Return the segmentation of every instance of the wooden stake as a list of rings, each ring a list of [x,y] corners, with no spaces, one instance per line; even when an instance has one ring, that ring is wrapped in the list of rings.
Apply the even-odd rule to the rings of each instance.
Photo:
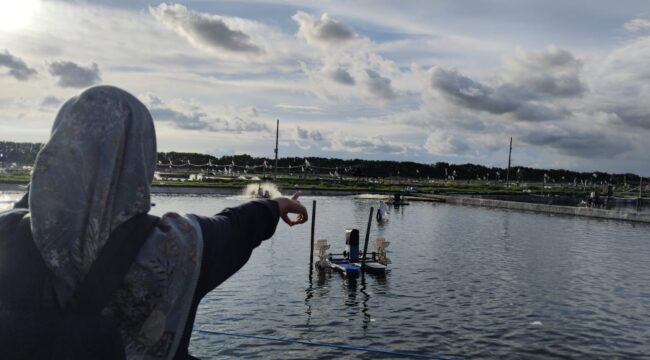
[[[313,265],[314,248],[315,230],[316,208],[316,200],[313,200],[312,210],[311,225],[311,242],[309,258],[310,260],[310,269],[312,269]]]
[[[366,258],[369,239],[369,235],[371,227],[373,216],[374,207],[371,207],[370,210],[369,218],[367,228],[366,234],[365,235],[364,248],[361,266],[362,270],[364,267]]]
[[[278,159],[278,150],[279,130],[279,119],[277,119],[276,126],[276,145],[274,150],[275,154],[275,159],[274,176],[274,180],[277,181],[277,177]]]
[[[509,153],[508,164],[507,172],[506,185],[507,188],[509,185],[509,176],[511,164],[511,160],[512,144],[512,136],[510,139]]]

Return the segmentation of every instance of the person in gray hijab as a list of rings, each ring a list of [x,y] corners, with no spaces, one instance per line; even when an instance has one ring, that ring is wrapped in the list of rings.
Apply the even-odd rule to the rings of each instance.
[[[74,292],[95,261],[114,230],[135,216],[148,213],[151,207],[150,190],[157,158],[154,124],[151,115],[144,105],[132,95],[116,87],[96,86],[67,101],[57,115],[49,140],[38,154],[33,170],[28,197],[28,207],[0,213],[0,240],[12,236],[12,229],[7,229],[5,218],[18,215],[31,221],[31,237],[51,276],[51,292],[49,300],[63,306],[71,301]],[[189,358],[187,348],[197,306],[203,296],[241,268],[261,241],[272,237],[280,217],[290,226],[307,222],[307,210],[299,203],[297,194],[292,197],[253,201],[224,211],[212,217],[168,213],[162,216],[146,238],[120,286],[102,313],[118,322],[127,359],[156,359]],[[0,310],[6,310],[6,303],[0,297]],[[294,220],[289,214],[297,214]]]

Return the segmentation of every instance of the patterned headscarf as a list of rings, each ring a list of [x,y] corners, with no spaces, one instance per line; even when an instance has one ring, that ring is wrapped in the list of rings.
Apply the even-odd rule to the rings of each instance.
[[[58,280],[55,286],[59,300],[68,300],[75,286],[82,280],[109,237],[112,230],[135,215],[148,212],[150,208],[150,189],[156,162],[156,150],[155,133],[151,116],[143,104],[127,92],[111,86],[99,86],[90,89],[66,102],[59,112],[54,123],[50,139],[37,156],[32,177],[29,206],[31,212],[33,237],[47,264]]]
[[[156,142],[152,117],[144,105],[132,95],[118,88],[109,86],[98,86],[89,89],[65,103],[56,117],[50,139],[37,156],[32,177],[29,198],[29,207],[33,239],[47,266],[54,274],[53,285],[60,304],[66,304],[108,240],[112,231],[135,215],[148,212],[150,208],[150,188],[156,164]],[[128,357],[159,359],[173,356],[184,327],[199,273],[202,244],[200,227],[195,219],[171,213],[165,215],[148,236],[134,263],[129,270],[122,285],[104,312],[120,321]]]

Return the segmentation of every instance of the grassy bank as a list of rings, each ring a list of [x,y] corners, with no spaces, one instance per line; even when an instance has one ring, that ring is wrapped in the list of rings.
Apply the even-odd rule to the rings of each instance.
[[[153,185],[194,187],[243,188],[250,184],[265,181],[273,182],[277,187],[285,189],[298,188],[305,189],[355,191],[386,193],[409,190],[416,190],[420,192],[438,194],[461,193],[482,193],[510,195],[521,194],[567,195],[582,196],[592,191],[602,192],[602,187],[585,188],[576,188],[570,185],[554,184],[512,184],[508,186],[503,182],[468,181],[420,180],[403,178],[385,179],[365,179],[347,178],[339,179],[312,177],[281,176],[276,180],[254,180],[235,177],[225,177],[208,181],[172,180],[154,180]],[[0,183],[21,184],[27,184],[31,178],[29,172],[15,172],[13,173],[0,173]]]

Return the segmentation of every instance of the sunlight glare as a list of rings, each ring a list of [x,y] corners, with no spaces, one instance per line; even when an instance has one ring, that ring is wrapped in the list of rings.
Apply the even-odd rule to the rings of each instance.
[[[28,25],[38,4],[36,0],[0,0],[0,31],[16,31]]]

